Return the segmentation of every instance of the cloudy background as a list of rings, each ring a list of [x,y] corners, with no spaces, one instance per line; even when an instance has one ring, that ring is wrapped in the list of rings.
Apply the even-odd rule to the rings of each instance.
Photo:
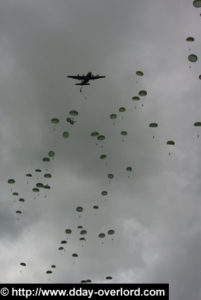
[[[198,77],[201,72],[199,58],[201,44],[200,33],[201,24],[200,9],[194,8],[191,0],[144,0],[138,1],[124,0],[28,0],[5,0],[0,3],[0,176],[1,199],[0,220],[0,282],[79,282],[83,279],[90,279],[94,282],[106,282],[105,276],[113,276],[112,282],[169,282],[171,299],[199,299],[201,295],[201,214],[200,195],[201,139],[197,138],[200,129],[194,127],[193,122],[201,120],[200,92],[201,86]],[[73,80],[65,78],[66,74],[88,73],[106,75],[105,79],[92,82],[91,86],[83,88],[83,96]],[[51,184],[51,190],[43,190],[36,196],[32,191],[33,186],[40,181]],[[72,232],[64,251],[57,251],[61,240],[66,238],[65,228],[71,228]],[[73,108],[80,113],[72,127],[65,119]],[[107,139],[97,145],[90,133],[96,130],[105,135]],[[78,225],[83,225],[87,231],[86,242],[80,243]],[[54,159],[47,164],[41,160],[50,150],[54,150],[56,154]],[[131,99],[142,89],[147,90],[147,96],[135,102]],[[102,241],[97,237],[100,232],[106,232],[110,229],[116,230],[113,237],[107,235]],[[191,65],[187,58],[190,53],[196,53],[199,60]],[[49,180],[42,178],[46,168],[54,177]],[[108,116],[116,112],[119,116],[114,125]],[[54,128],[50,120],[57,116],[61,122]],[[57,266],[52,275],[45,274],[53,263]],[[189,43],[185,41],[187,36],[195,36],[195,43]],[[64,139],[61,133],[66,130],[70,132],[70,139]],[[160,126],[155,129],[149,127],[150,122],[157,122]],[[106,162],[99,159],[101,153],[109,155]],[[84,209],[83,214],[76,213],[76,207],[81,205]],[[17,181],[12,187],[7,184],[9,177]],[[145,76],[138,78],[134,73],[141,69]],[[107,173],[114,173],[115,177],[109,184]],[[175,146],[170,147],[165,143],[171,139],[175,141]],[[127,166],[133,166],[133,171],[128,179]],[[127,107],[125,113],[118,113],[119,106]],[[129,133],[123,140],[120,134],[123,129]],[[103,189],[108,191],[108,197],[100,196]],[[32,173],[34,178],[27,180],[25,173]],[[78,259],[71,258],[73,252],[80,254]],[[43,169],[41,174],[34,173],[36,168]],[[21,217],[14,212],[19,209],[23,211]],[[20,204],[18,198],[25,198],[25,203]],[[94,212],[93,205],[99,205],[99,210]],[[20,267],[20,262],[26,262],[26,268]],[[13,196],[12,192],[19,192],[19,197]]]

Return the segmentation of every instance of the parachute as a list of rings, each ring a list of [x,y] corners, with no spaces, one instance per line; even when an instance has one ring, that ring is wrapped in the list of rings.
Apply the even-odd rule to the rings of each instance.
[[[105,140],[105,136],[104,135],[100,135],[96,137],[98,138],[96,139],[101,140]]]
[[[25,202],[24,198],[19,198],[20,203],[21,202]]]
[[[141,96],[146,96],[147,95],[147,91],[146,90],[142,90],[138,92],[138,95]]]
[[[112,280],[112,277],[110,276],[105,277],[106,280]]]
[[[105,237],[105,233],[101,233],[97,236],[100,238],[104,238]]]
[[[86,230],[82,230],[81,229],[80,234],[83,235],[87,234],[87,231]]]
[[[53,124],[58,124],[59,123],[59,119],[57,118],[52,118],[51,121]]]
[[[72,232],[72,230],[70,229],[66,229],[65,232],[67,234],[71,234]]]
[[[129,172],[132,172],[132,167],[128,166],[127,168],[126,166],[126,170]]]
[[[115,176],[111,173],[107,174],[107,176],[109,179],[113,179],[114,177]]]
[[[124,107],[120,107],[119,110],[119,112],[125,112],[126,110],[126,108]]]
[[[72,256],[73,257],[78,257],[78,254],[77,253],[73,253]]]
[[[99,209],[99,206],[95,205],[94,204],[93,209]]]
[[[15,182],[15,180],[13,179],[9,179],[8,182],[8,184],[14,184]]]
[[[56,268],[56,265],[51,265],[51,268]]]
[[[191,62],[196,62],[198,58],[197,55],[193,54],[191,54],[188,56],[188,60]]]
[[[68,113],[72,116],[77,116],[78,114],[79,113],[75,110],[72,110]]]
[[[194,37],[190,36],[186,38],[186,41],[191,42],[193,42],[195,40]]]
[[[116,119],[117,117],[117,115],[113,113],[114,114],[110,114],[110,119]]]
[[[54,157],[55,156],[55,152],[53,151],[49,151],[48,154],[49,157]]]
[[[107,233],[109,234],[107,235],[113,235],[115,232],[115,230],[111,229],[110,230],[109,229]]]
[[[65,131],[66,132],[62,132],[64,133],[62,134],[64,138],[68,138],[69,136],[69,132]]]
[[[145,74],[141,71],[140,70],[136,71],[136,75],[141,77]]]
[[[35,172],[41,172],[41,169],[35,169]]]
[[[149,126],[150,128],[154,128],[158,127],[158,124],[156,123],[150,123]]]
[[[121,131],[121,135],[124,136],[128,135],[127,134],[127,131]]]
[[[50,160],[49,157],[44,157],[42,160],[42,161],[47,162],[51,161]]]
[[[193,2],[193,6],[197,8],[200,8],[201,6],[201,0],[194,0]]]
[[[82,212],[83,211],[83,207],[79,206],[76,208],[77,213],[78,212]]]
[[[195,122],[194,125],[196,127],[200,127],[201,126],[201,122]]]
[[[47,184],[42,186],[44,187],[42,188],[46,189],[50,189],[51,187]]]
[[[107,155],[106,154],[102,154],[101,156],[100,154],[100,159],[102,160],[107,158]]]
[[[172,140],[168,140],[167,143],[169,145],[175,145],[175,142]]]
[[[58,250],[60,251],[64,250],[64,247],[59,247]]]
[[[47,274],[52,274],[52,271],[51,270],[47,270],[46,273]]]
[[[20,265],[25,267],[26,265],[26,263],[22,262],[21,261]]]
[[[43,183],[39,183],[41,182],[37,183],[36,182],[36,187],[41,188],[43,187]]]
[[[59,243],[62,244],[66,244],[68,242],[65,240],[63,240]]]
[[[97,136],[100,134],[96,131],[92,132],[91,135],[92,137]]]
[[[49,173],[45,173],[44,176],[46,178],[51,178],[53,176]]]
[[[32,177],[32,174],[31,173],[27,173],[26,176],[27,177]]]
[[[108,192],[105,190],[101,192],[101,195],[104,196],[108,195]]]
[[[141,100],[140,99],[140,97],[136,96],[132,97],[132,100],[137,101]]]

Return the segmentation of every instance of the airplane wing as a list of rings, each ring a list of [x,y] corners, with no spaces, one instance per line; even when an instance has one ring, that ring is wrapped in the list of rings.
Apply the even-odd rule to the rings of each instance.
[[[79,75],[66,75],[66,77],[79,80],[83,80],[87,77],[85,75],[81,75],[77,74]]]
[[[92,75],[90,79],[90,80],[94,80],[102,78],[105,78],[107,76],[94,75],[96,76]]]

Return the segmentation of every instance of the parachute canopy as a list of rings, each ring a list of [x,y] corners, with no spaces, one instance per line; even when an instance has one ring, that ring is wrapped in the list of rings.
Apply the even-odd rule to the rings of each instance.
[[[140,97],[136,96],[132,97],[132,100],[137,101],[141,100],[140,99]]]
[[[15,180],[13,179],[8,179],[8,184],[14,184],[15,182]]]
[[[197,127],[201,126],[201,122],[196,122],[195,121],[194,126]]]
[[[186,38],[186,41],[191,42],[193,42],[195,40],[194,37],[190,36]]]
[[[96,138],[99,140],[104,140],[105,138],[105,136],[104,135],[100,135]]]
[[[154,128],[152,127],[158,127],[158,124],[156,123],[150,123],[149,126],[150,127]]]
[[[128,166],[127,168],[126,166],[126,170],[129,172],[132,172],[132,167]]]
[[[82,230],[81,229],[80,234],[83,235],[87,234],[87,231],[86,230]]]
[[[111,173],[110,173],[106,176],[110,179],[113,179],[114,177],[115,176]]]
[[[27,177],[32,177],[32,174],[31,173],[27,173],[26,176]]]
[[[100,134],[96,131],[93,131],[91,134],[92,138],[94,136],[98,136]]]
[[[139,76],[141,76],[141,78],[144,74],[142,71],[138,70],[137,72],[136,70],[136,75]]]
[[[124,136],[128,135],[127,134],[127,131],[121,131],[121,135]]]
[[[49,173],[45,173],[44,176],[46,178],[51,178],[53,176]]]
[[[175,145],[175,142],[172,140],[168,140],[167,143],[169,145]]]
[[[45,162],[49,162],[50,161],[49,157],[44,157],[42,160]]]
[[[70,137],[69,136],[69,132],[65,131],[63,133],[63,137],[66,138]]]
[[[126,108],[124,107],[120,107],[119,110],[119,112],[125,112],[126,110]]]
[[[59,123],[59,119],[57,118],[52,118],[51,121],[53,124],[58,124]]]
[[[72,232],[72,230],[70,229],[66,229],[65,232],[67,234],[71,234]]]
[[[114,114],[110,114],[110,119],[116,119],[117,117],[117,115],[113,113]]]
[[[198,58],[197,55],[193,54],[191,54],[188,56],[188,60],[191,62],[196,62]]]
[[[147,95],[147,91],[146,90],[143,90],[139,91],[138,95],[139,93],[139,96],[146,96]]]
[[[104,238],[105,237],[105,233],[101,233],[97,236],[100,238]]]
[[[95,205],[94,204],[93,209],[99,209],[99,206]]]
[[[193,2],[193,6],[197,8],[200,8],[201,6],[201,0],[194,0]]]
[[[76,208],[77,213],[78,212],[82,212],[83,211],[83,207],[79,206]]]
[[[19,198],[20,203],[21,202],[25,202],[25,199],[23,198]]]
[[[109,229],[107,233],[109,234],[107,235],[113,235],[115,232],[115,230],[111,229],[110,230]]]
[[[68,113],[72,116],[77,116],[78,114],[79,113],[75,110],[72,110]]]
[[[55,152],[53,151],[49,151],[48,154],[49,157],[54,157],[55,156]]]

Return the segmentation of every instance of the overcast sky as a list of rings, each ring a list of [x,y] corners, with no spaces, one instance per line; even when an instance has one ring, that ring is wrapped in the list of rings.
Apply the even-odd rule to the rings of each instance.
[[[192,0],[58,0],[5,0],[0,2],[0,176],[1,199],[0,220],[0,282],[79,282],[84,279],[90,279],[94,282],[106,282],[105,276],[112,276],[112,282],[170,282],[170,298],[177,300],[198,300],[201,296],[201,207],[200,203],[201,187],[201,144],[200,129],[193,126],[194,122],[201,121],[201,108],[200,104],[201,82],[198,77],[201,72],[199,57],[201,44],[200,33],[201,24],[200,9],[193,7]],[[65,78],[66,74],[83,74],[89,72],[107,76],[84,87],[82,95],[74,80]],[[50,184],[51,190],[41,189],[39,194],[31,192],[37,181]],[[65,122],[70,110],[77,110],[79,114],[74,125]],[[105,135],[106,139],[96,145],[96,138],[89,136],[93,130]],[[80,242],[79,225],[87,230],[86,242]],[[137,101],[131,100],[141,90],[146,90],[148,95]],[[51,150],[55,151],[55,156],[49,163],[41,161]],[[188,56],[191,52],[199,56],[197,63],[189,63]],[[60,241],[69,237],[64,251],[59,251]],[[54,126],[51,122],[52,117],[60,118],[60,123]],[[57,266],[51,275],[46,274],[53,263]],[[112,113],[119,115],[114,123],[108,116]],[[158,128],[149,128],[150,122],[158,122]],[[63,130],[71,134],[67,140],[62,137]],[[8,178],[14,178],[16,183],[12,186],[7,183]],[[45,172],[53,174],[51,179],[42,178]],[[194,43],[186,42],[188,35],[195,38]],[[145,72],[143,77],[136,76],[137,69]],[[167,146],[167,140],[175,140],[175,146]],[[97,238],[100,232],[107,233],[104,239]],[[114,237],[107,234],[109,229],[115,229]],[[121,130],[126,130],[129,134],[122,139]],[[70,228],[73,233],[67,237],[65,228]],[[127,109],[123,114],[118,111],[121,105]],[[115,178],[109,181],[107,173],[113,173]],[[76,210],[77,205],[85,209],[79,214]],[[105,161],[98,158],[102,154],[108,154]],[[109,193],[105,197],[100,194],[104,189]],[[126,166],[131,166],[133,170],[129,175]],[[42,170],[41,175],[34,172],[38,167]],[[32,173],[33,177],[27,180],[26,173]],[[19,203],[18,198],[25,198],[25,203]],[[93,208],[94,204],[100,206],[96,212]],[[74,259],[71,253],[76,253],[80,256]],[[22,215],[15,214],[17,210],[22,210]],[[21,267],[20,262],[25,262],[27,267]],[[20,196],[13,196],[12,192],[18,192]]]

